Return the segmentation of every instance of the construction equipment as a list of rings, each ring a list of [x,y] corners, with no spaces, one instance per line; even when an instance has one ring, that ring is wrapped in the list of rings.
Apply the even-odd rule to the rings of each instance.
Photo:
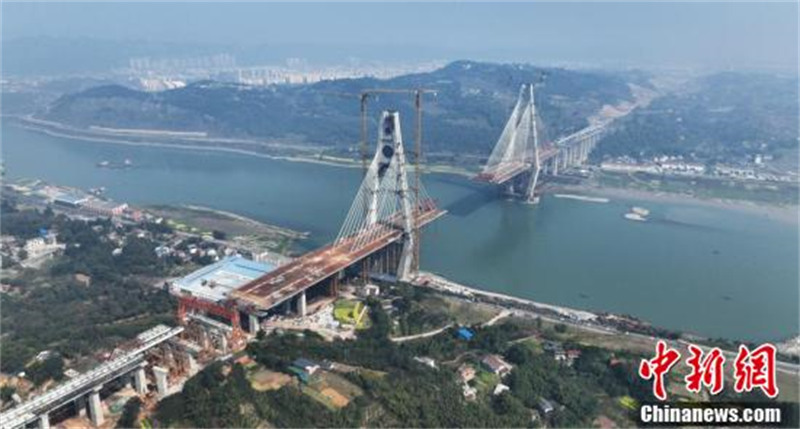
[[[177,313],[178,322],[184,326],[188,323],[187,312],[191,310],[203,312],[207,314],[223,318],[227,320],[231,323],[231,332],[228,339],[229,347],[233,350],[238,350],[244,347],[246,343],[246,337],[241,327],[239,311],[234,302],[216,303],[195,297],[187,296],[182,296],[178,298],[179,302]]]
[[[361,141],[360,150],[363,171],[366,176],[368,161],[367,132],[367,103],[369,98],[381,94],[410,94],[414,96],[414,105],[416,116],[415,130],[414,163],[415,170],[414,187],[415,199],[419,201],[419,196],[422,155],[422,124],[423,98],[424,94],[439,95],[435,89],[416,88],[412,89],[402,88],[373,88],[362,90],[359,94],[335,92],[329,93],[341,96],[358,98],[360,102]],[[414,232],[413,271],[417,273],[419,269],[421,234],[421,228],[415,227]],[[362,276],[366,283],[366,274]]]

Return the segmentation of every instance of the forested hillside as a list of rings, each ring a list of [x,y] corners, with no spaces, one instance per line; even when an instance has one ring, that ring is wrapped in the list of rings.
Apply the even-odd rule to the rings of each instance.
[[[191,131],[205,131],[214,136],[288,140],[295,143],[309,143],[346,148],[359,140],[359,105],[357,95],[362,90],[372,88],[427,88],[437,90],[439,95],[425,99],[425,133],[429,151],[484,154],[494,144],[513,106],[521,84],[538,81],[543,75],[546,79],[537,94],[537,101],[550,138],[585,126],[588,117],[594,114],[605,104],[614,104],[631,99],[630,83],[648,85],[642,73],[611,73],[539,68],[527,65],[506,65],[459,61],[432,72],[402,76],[387,80],[364,78],[320,82],[312,85],[255,87],[207,81],[194,83],[184,88],[155,93],[140,92],[120,86],[102,86],[62,97],[40,116],[78,127],[100,126],[104,127]],[[380,108],[400,109],[408,137],[413,136],[411,124],[413,101],[409,95],[382,94],[370,101],[372,124]]]
[[[646,108],[639,109],[618,123],[618,131],[603,139],[596,156],[631,156],[637,158],[647,158],[659,155],[676,155],[710,161],[749,158],[756,154],[780,154],[787,149],[796,148],[798,144],[798,80],[794,78],[763,74],[725,72],[700,78],[689,83],[686,89],[658,98]]]

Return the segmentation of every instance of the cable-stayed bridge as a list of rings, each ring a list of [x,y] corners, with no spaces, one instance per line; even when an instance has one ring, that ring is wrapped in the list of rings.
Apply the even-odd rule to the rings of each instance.
[[[606,128],[607,122],[593,125],[552,142],[543,138],[543,124],[538,114],[535,102],[534,85],[530,84],[521,87],[517,102],[486,164],[475,180],[504,186],[508,194],[521,196],[528,202],[535,203],[538,199],[536,192],[542,173],[556,175],[559,171],[582,164],[588,157],[591,151],[600,139]]]
[[[245,285],[231,293],[231,297],[246,306],[266,310],[296,298],[300,315],[305,314],[307,289],[327,283],[333,292],[347,269],[357,269],[365,276],[374,273],[388,274],[403,280],[412,278],[418,267],[415,249],[418,230],[443,214],[418,181],[415,189],[409,181],[407,169],[408,165],[402,139],[399,114],[393,111],[384,111],[379,122],[378,146],[336,240],[328,245],[304,255]]]

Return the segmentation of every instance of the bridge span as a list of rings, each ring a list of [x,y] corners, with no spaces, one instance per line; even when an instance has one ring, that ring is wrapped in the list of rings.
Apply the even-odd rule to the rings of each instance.
[[[540,141],[542,123],[536,110],[534,88],[532,84],[522,86],[517,102],[486,164],[480,173],[473,180],[504,186],[510,195],[522,195],[526,201],[534,203],[538,200],[536,190],[541,173],[557,175],[559,171],[581,164],[587,160],[590,153],[602,136],[606,129],[607,121],[595,124],[552,142],[548,141]]]
[[[137,346],[87,372],[77,376],[49,391],[0,414],[0,429],[19,429],[37,421],[40,429],[47,429],[50,425],[48,413],[61,406],[88,396],[89,413],[93,423],[98,426],[104,422],[100,401],[100,390],[102,385],[127,374],[133,374],[135,387],[140,394],[147,390],[144,368],[148,351],[175,337],[183,331],[182,327],[171,328],[163,325],[159,325],[137,336]],[[166,385],[166,370],[154,367],[157,384],[161,387],[162,379]]]
[[[270,309],[296,298],[299,314],[304,315],[306,311],[306,290],[327,281],[335,292],[339,278],[347,268],[359,265],[364,276],[369,271],[385,271],[401,279],[409,279],[418,268],[414,248],[418,230],[444,214],[429,196],[419,182],[414,190],[408,180],[406,157],[401,135],[399,113],[385,110],[379,122],[379,140],[376,152],[335,242],[299,257],[267,274],[231,292],[230,297],[242,307],[257,311]]]

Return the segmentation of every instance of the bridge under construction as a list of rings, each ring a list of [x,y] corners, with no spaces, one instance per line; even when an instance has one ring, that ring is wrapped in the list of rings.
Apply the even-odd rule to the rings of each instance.
[[[339,283],[350,269],[365,277],[372,273],[389,274],[401,280],[409,280],[418,268],[418,230],[443,215],[417,179],[413,187],[408,178],[408,166],[401,132],[399,112],[384,111],[380,117],[378,146],[336,240],[331,244],[306,254],[231,292],[231,297],[242,307],[257,311],[269,310],[296,297],[299,314],[305,315],[306,302],[305,291],[315,286],[326,285],[331,293],[335,293]]]
[[[503,186],[507,194],[520,197],[531,204],[538,201],[537,189],[542,174],[556,175],[561,171],[584,163],[606,129],[606,123],[592,125],[555,141],[542,141],[542,132],[543,124],[537,111],[533,83],[521,87],[516,104],[487,162],[481,172],[473,180]]]
[[[162,324],[140,334],[129,349],[112,358],[93,369],[77,376],[34,398],[0,414],[0,429],[19,429],[36,422],[39,429],[50,429],[50,413],[54,410],[74,402],[88,405],[90,418],[93,424],[98,427],[104,423],[100,392],[104,384],[110,383],[116,379],[131,375],[137,392],[143,394],[147,392],[147,385],[145,367],[152,366],[152,370],[160,397],[166,395],[169,370],[159,366],[154,366],[148,363],[148,357],[160,346],[165,346],[168,342],[174,340],[183,330],[182,326],[171,328]]]

